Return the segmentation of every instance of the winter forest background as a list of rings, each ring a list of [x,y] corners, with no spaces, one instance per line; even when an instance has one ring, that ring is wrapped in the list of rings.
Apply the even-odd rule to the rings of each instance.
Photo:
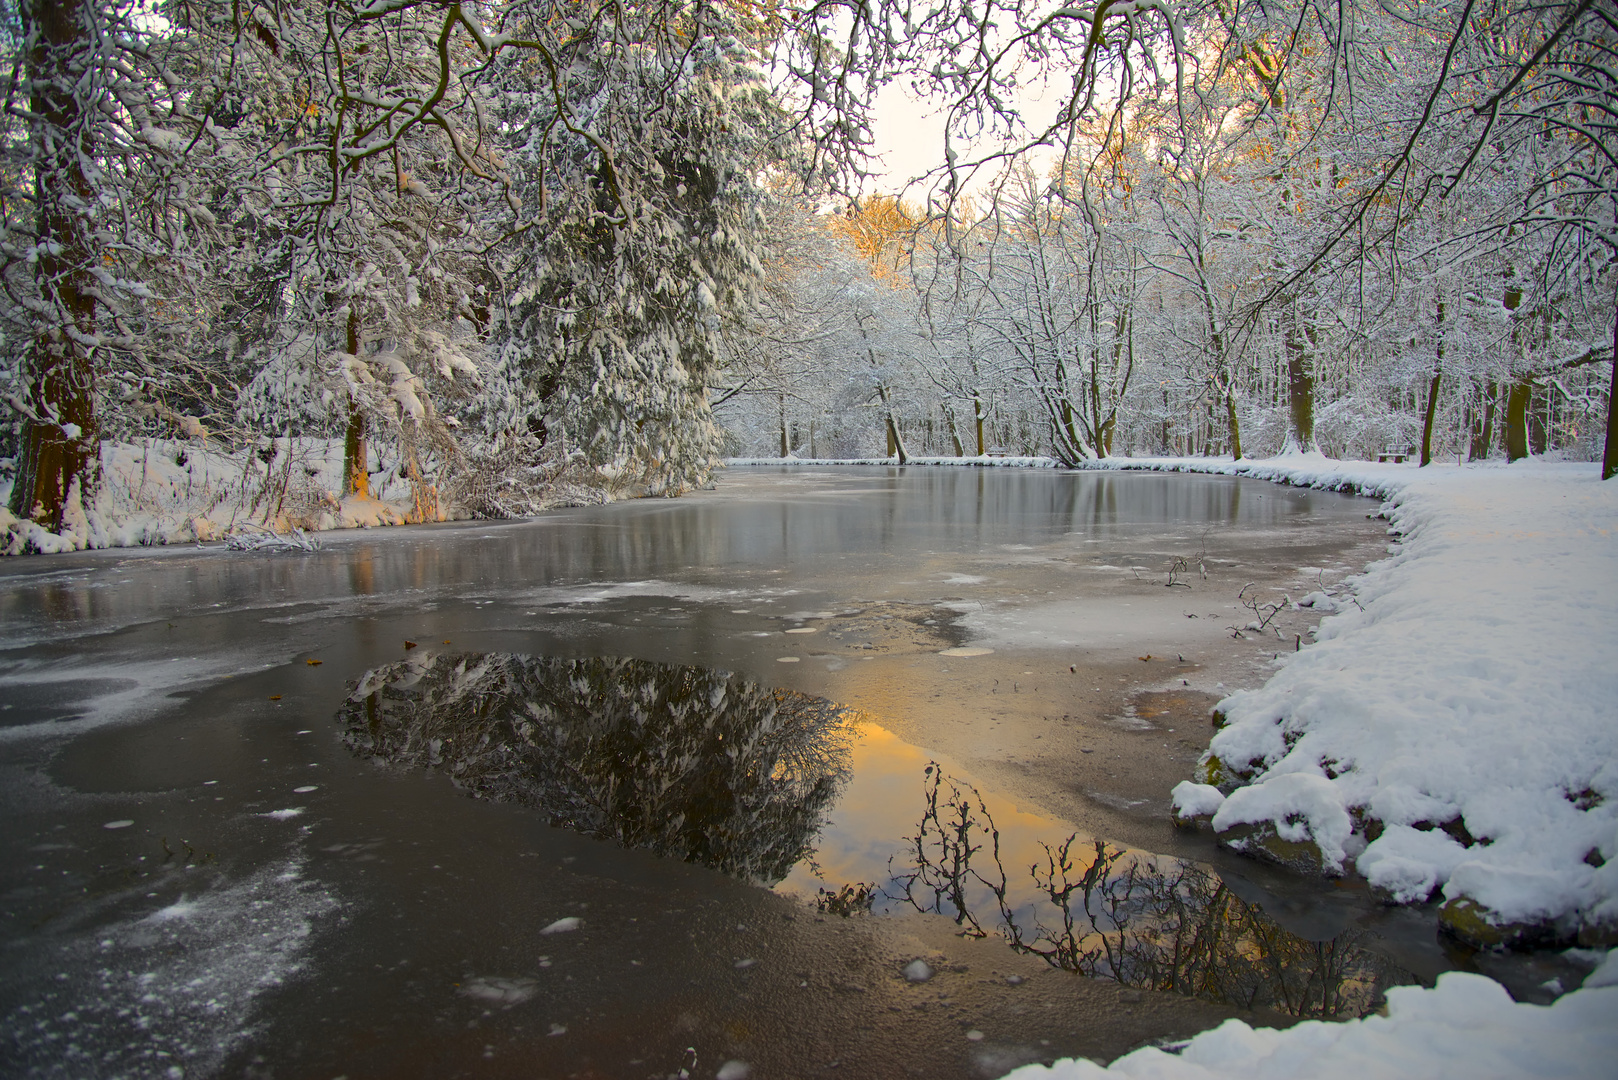
[[[1016,0],[659,3],[225,0],[21,0],[0,5],[7,82],[0,161],[0,485],[12,487],[0,543],[9,552],[172,539],[250,521],[271,528],[526,513],[551,504],[689,489],[726,456],[1048,455],[1067,465],[1118,454],[1414,453],[1421,461],[1545,455],[1615,460],[1609,405],[1618,333],[1618,14],[1612,0],[1184,0],[1112,0],[1063,8]],[[870,175],[870,97],[890,82],[908,87],[948,119],[937,171],[901,192],[878,192]],[[1022,111],[1036,92],[1061,106],[1036,125]]]

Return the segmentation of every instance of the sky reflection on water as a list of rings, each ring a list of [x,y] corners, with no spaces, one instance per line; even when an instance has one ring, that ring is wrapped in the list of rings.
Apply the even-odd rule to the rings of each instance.
[[[707,866],[816,902],[821,911],[846,917],[913,909],[951,918],[971,936],[997,936],[1056,967],[1145,989],[1174,991],[1249,1008],[1263,1006],[1299,1016],[1350,1017],[1376,1008],[1386,987],[1409,977],[1361,945],[1354,930],[1320,943],[1294,935],[1232,892],[1213,871],[1192,862],[1108,845],[978,787],[872,721],[818,697],[763,686],[729,672],[619,658],[568,659],[491,653],[423,655],[372,670],[358,681],[339,715],[350,750],[394,764],[442,770],[469,794],[533,807],[556,825]]]

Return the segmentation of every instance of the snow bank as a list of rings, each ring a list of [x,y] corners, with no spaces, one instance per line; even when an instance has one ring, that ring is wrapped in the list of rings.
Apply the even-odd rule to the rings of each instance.
[[[203,440],[149,440],[138,444],[103,442],[101,456],[101,484],[88,506],[80,497],[76,481],[69,492],[62,530],[55,534],[28,520],[19,520],[3,508],[10,487],[0,490],[0,554],[40,553],[223,540],[243,529],[266,528],[277,533],[398,524],[417,519],[410,483],[393,471],[371,478],[378,497],[337,497],[342,488],[342,442],[336,439],[275,439],[258,448],[227,450]]]
[[[1309,841],[1328,874],[1352,866],[1397,902],[1420,902],[1439,892],[1450,901],[1440,915],[1454,933],[1486,945],[1539,935],[1610,944],[1618,929],[1618,604],[1618,483],[1601,483],[1596,465],[1523,462],[1512,465],[1429,466],[1342,463],[1311,455],[1254,462],[1204,459],[1110,459],[1096,467],[1212,472],[1384,496],[1385,512],[1402,542],[1354,583],[1355,605],[1323,619],[1314,645],[1285,658],[1266,686],[1230,696],[1217,707],[1228,722],[1211,743],[1203,784],[1182,784],[1175,793],[1178,816],[1209,815],[1214,831],[1258,854]]]
[[[1136,1080],[1210,1080],[1217,1077],[1239,1077],[1243,1080],[1363,1080],[1368,1077],[1474,1080],[1527,1077],[1608,1078],[1618,1067],[1618,986],[1591,987],[1606,970],[1618,981],[1618,953],[1580,989],[1547,1006],[1514,1003],[1500,985],[1480,975],[1453,972],[1440,976],[1436,988],[1396,987],[1387,992],[1388,1013],[1346,1022],[1309,1021],[1284,1030],[1254,1029],[1234,1018],[1193,1038],[1176,1055],[1153,1047],[1139,1049],[1104,1068],[1086,1060],[1061,1060],[1051,1066],[1029,1065],[1011,1072],[1005,1080],[1097,1080],[1126,1077]]]

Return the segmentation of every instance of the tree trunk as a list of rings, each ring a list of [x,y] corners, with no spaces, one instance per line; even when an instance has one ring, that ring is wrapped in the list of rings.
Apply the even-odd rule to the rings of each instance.
[[[978,458],[986,455],[985,434],[985,415],[981,393],[975,390],[973,399],[976,436],[976,451]]]
[[[1493,432],[1498,392],[1498,385],[1492,378],[1486,380],[1480,390],[1481,398],[1481,427],[1475,414],[1468,456],[1470,460],[1487,459],[1493,440]]]
[[[344,494],[369,499],[368,446],[366,418],[355,402],[350,398],[344,444]]]
[[[1289,440],[1300,454],[1316,450],[1313,428],[1315,378],[1312,349],[1305,348],[1304,335],[1300,330],[1295,307],[1290,310],[1285,346],[1287,357],[1290,431]],[[1311,328],[1308,333],[1312,345],[1314,335]]]
[[[1614,314],[1613,345],[1614,349],[1612,375],[1609,385],[1606,435],[1601,476],[1604,481],[1618,473],[1618,409],[1614,408],[1618,400],[1618,314]],[[1615,297],[1615,313],[1618,313],[1618,297]]]
[[[1507,398],[1504,438],[1508,461],[1514,462],[1528,456],[1528,411],[1532,394],[1532,383],[1526,380],[1519,380],[1511,385]]]
[[[1445,308],[1443,301],[1439,301],[1436,308],[1437,318],[1437,339],[1435,365],[1429,388],[1428,398],[1426,407],[1420,456],[1420,466],[1425,467],[1432,462],[1432,441],[1438,397],[1441,384],[1442,366],[1444,355],[1444,342],[1443,335]]]
[[[1232,456],[1239,461],[1243,456],[1240,437],[1235,388],[1231,385],[1225,388],[1224,395]]]
[[[26,0],[20,6],[24,40],[33,41],[27,60],[32,89],[30,139],[34,159],[38,247],[39,322],[25,361],[22,400],[28,411],[21,435],[21,452],[9,506],[16,517],[30,518],[53,532],[60,530],[70,490],[77,479],[81,497],[88,499],[98,480],[99,440],[92,347],[96,325],[90,220],[75,209],[97,202],[83,166],[100,156],[85,131],[89,121],[72,89],[82,78],[76,67],[86,61],[86,0]]]
[[[1430,383],[1424,421],[1422,442],[1420,453],[1420,465],[1424,467],[1432,462],[1432,444],[1437,402],[1441,384],[1441,369],[1435,369]]]
[[[779,421],[779,437],[780,457],[784,459],[789,456],[788,434],[785,414],[784,393],[778,395]]]
[[[900,465],[907,464],[909,456],[893,413],[889,411],[886,417],[886,424],[889,443],[889,456],[896,456]]]
[[[348,416],[344,444],[344,494],[370,498],[369,490],[367,420],[357,401],[351,396],[348,403]],[[357,358],[361,347],[358,318],[351,301],[350,311],[347,322],[347,352]]]

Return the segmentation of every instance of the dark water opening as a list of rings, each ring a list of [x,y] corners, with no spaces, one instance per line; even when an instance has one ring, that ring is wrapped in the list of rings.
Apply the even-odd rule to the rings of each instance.
[[[468,795],[531,807],[553,825],[720,870],[730,875],[812,899],[818,911],[848,918],[907,909],[951,918],[968,936],[996,938],[1059,969],[1143,989],[1176,992],[1246,1009],[1267,1008],[1298,1017],[1346,1018],[1376,1009],[1386,988],[1416,978],[1365,945],[1366,933],[1351,929],[1324,941],[1301,938],[1234,893],[1212,869],[1191,861],[1121,848],[1018,809],[951,773],[852,710],[816,696],[763,685],[727,671],[614,657],[575,659],[514,654],[427,653],[372,670],[358,680],[338,714],[345,744],[357,755],[395,766],[440,770]],[[838,813],[837,800],[855,778],[854,746],[875,780],[851,810]],[[862,872],[870,880],[841,880],[838,873]]]
[[[773,885],[810,852],[828,807],[849,774],[850,712],[828,701],[790,690],[769,688],[729,672],[625,658],[570,659],[502,654],[449,654],[408,660],[371,671],[360,680],[339,714],[345,742],[355,753],[397,765],[439,768],[471,795],[530,806],[555,825],[717,869],[748,881]]]

